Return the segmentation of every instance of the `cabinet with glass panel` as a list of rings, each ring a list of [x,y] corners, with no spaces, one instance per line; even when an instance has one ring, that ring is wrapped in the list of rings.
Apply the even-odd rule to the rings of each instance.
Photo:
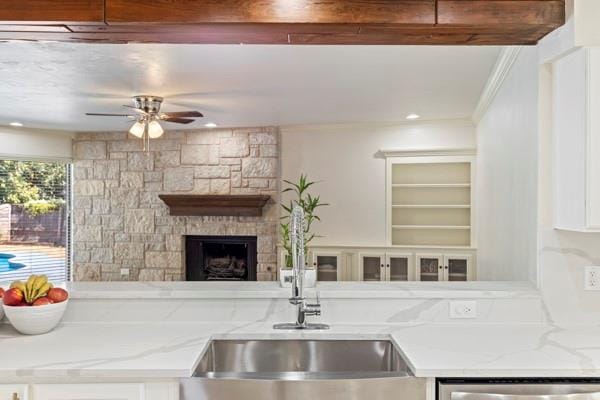
[[[446,254],[416,254],[416,260],[417,280],[422,281],[465,281],[472,280],[472,255]]]
[[[414,280],[414,266],[412,254],[404,253],[359,253],[359,279],[363,281],[405,281]]]
[[[312,251],[312,266],[317,272],[317,281],[335,281],[342,280],[341,252],[336,252]]]

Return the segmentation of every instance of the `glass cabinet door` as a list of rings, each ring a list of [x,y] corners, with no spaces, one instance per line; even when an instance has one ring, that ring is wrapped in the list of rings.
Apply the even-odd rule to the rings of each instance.
[[[469,273],[469,257],[465,256],[447,256],[445,262],[445,279],[449,281],[467,281]]]
[[[378,281],[385,280],[385,272],[384,265],[383,256],[379,255],[361,255],[362,275],[362,281]]]
[[[411,276],[412,264],[409,256],[388,256],[388,259],[386,265],[387,280],[392,281],[407,281],[413,279]]]
[[[337,281],[338,279],[339,257],[336,255],[314,254],[314,258],[313,265],[317,272],[317,281]]]
[[[438,281],[443,279],[443,269],[442,262],[443,258],[436,256],[417,256],[418,268],[418,277],[420,281]]]

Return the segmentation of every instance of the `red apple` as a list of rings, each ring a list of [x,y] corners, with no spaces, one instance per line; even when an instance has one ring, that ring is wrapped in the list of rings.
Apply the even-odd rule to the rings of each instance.
[[[17,288],[13,288],[8,290],[4,293],[3,299],[3,303],[8,306],[16,306],[20,304],[23,300],[23,292]]]
[[[61,288],[53,288],[48,291],[47,295],[46,295],[48,299],[55,303],[59,303],[64,301],[67,300],[68,296],[68,292],[65,290]]]
[[[53,301],[47,297],[42,297],[35,300],[32,305],[35,306],[39,306],[48,305],[53,303]]]

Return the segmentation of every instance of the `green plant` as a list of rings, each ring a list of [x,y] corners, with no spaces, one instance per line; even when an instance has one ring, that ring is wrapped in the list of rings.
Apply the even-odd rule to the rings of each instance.
[[[30,201],[41,200],[45,200],[52,201],[64,198],[63,192],[67,176],[67,169],[65,165],[60,163],[51,163],[27,161],[0,160],[0,204],[6,203],[11,204],[24,204]]]
[[[292,210],[295,205],[299,205],[303,209],[305,216],[304,239],[305,249],[305,255],[307,252],[308,245],[317,235],[312,232],[313,222],[320,221],[320,217],[314,212],[320,207],[330,205],[321,201],[319,196],[314,196],[308,193],[308,189],[317,182],[309,181],[306,175],[302,174],[297,182],[293,182],[286,180],[282,181],[288,186],[283,189],[282,193],[293,192],[296,197],[290,201],[289,205],[281,204],[286,214],[282,218],[283,221],[280,225],[280,229],[281,239],[283,247],[286,252],[285,259],[285,268],[292,268],[291,250],[291,246],[289,234],[290,232],[290,217]]]
[[[26,212],[31,216],[37,216],[47,214],[57,210],[63,203],[64,205],[64,200],[54,200],[50,201],[44,200],[33,200],[27,202],[23,205]]]

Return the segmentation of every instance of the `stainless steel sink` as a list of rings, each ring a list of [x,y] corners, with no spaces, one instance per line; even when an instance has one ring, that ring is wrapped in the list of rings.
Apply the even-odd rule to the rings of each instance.
[[[192,378],[182,380],[182,398],[188,400],[269,399],[360,399],[377,400],[381,399],[410,400],[425,399],[425,381],[413,376],[398,351],[390,341],[379,340],[216,340],[211,342],[202,357]]]

